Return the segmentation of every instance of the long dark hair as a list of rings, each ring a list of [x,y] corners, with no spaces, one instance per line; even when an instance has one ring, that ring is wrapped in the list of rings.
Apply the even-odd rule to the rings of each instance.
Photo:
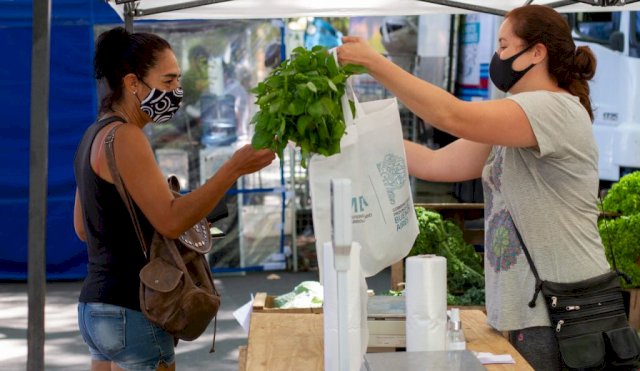
[[[95,78],[99,80],[105,79],[109,90],[104,95],[100,103],[99,112],[106,112],[111,110],[113,104],[123,97],[123,88],[122,79],[131,72],[140,78],[144,78],[148,72],[156,63],[158,54],[167,49],[171,49],[170,44],[164,39],[156,35],[148,33],[130,33],[120,26],[101,33],[97,40],[94,59],[94,68]]]
[[[565,18],[550,7],[539,5],[527,5],[512,10],[504,16],[512,21],[514,33],[528,45],[542,43],[548,49],[548,66],[549,72],[557,81],[559,87],[565,89],[573,95],[579,97],[581,103],[586,109],[593,121],[593,113],[590,100],[590,89],[588,83],[595,75],[596,65],[596,59],[589,47],[585,46],[576,47],[571,34],[571,29]]]

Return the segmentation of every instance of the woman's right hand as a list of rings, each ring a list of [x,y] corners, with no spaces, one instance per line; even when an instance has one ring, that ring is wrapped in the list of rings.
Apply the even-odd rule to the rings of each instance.
[[[369,70],[377,58],[384,58],[381,54],[374,50],[366,41],[359,37],[353,36],[346,36],[342,38],[343,44],[337,48],[337,53],[338,59],[341,64],[354,64],[364,66]]]
[[[246,144],[235,152],[229,161],[235,171],[239,176],[249,174],[258,171],[271,164],[275,158],[275,154],[272,150],[265,149],[255,150],[250,144]]]

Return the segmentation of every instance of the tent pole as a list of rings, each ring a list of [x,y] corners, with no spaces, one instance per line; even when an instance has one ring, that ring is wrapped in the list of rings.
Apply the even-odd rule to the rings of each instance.
[[[575,4],[579,1],[576,0],[563,0],[554,2],[550,3],[545,4],[550,7],[555,9],[556,8],[562,7]]]
[[[475,12],[491,14],[500,16],[504,16],[506,13],[506,11],[493,8],[476,5],[455,1],[447,0],[419,0],[421,1],[438,5],[441,5],[456,8],[468,10]]]
[[[126,3],[124,7],[124,16],[125,28],[128,32],[132,33],[134,31],[134,27],[133,23],[134,21],[134,15],[135,9],[133,4],[131,3]]]
[[[179,10],[197,7],[207,5],[226,2],[231,0],[194,0],[192,1],[184,2],[176,4],[145,9],[135,9],[134,14],[137,17],[155,14]]]
[[[44,370],[44,353],[45,327],[44,316],[46,285],[46,237],[48,154],[48,112],[49,101],[51,0],[33,1],[33,28],[32,51],[30,127],[30,164],[28,242],[28,326],[27,337],[28,347],[27,370],[32,371]]]

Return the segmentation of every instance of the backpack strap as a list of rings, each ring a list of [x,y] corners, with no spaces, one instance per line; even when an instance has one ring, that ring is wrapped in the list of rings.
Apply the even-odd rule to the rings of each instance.
[[[100,126],[99,130],[103,128],[103,127],[117,121],[127,122],[124,119],[118,116],[110,116],[105,118],[104,118],[97,121],[96,124]],[[105,142],[104,140],[100,143],[98,153],[102,153],[104,146]],[[96,165],[96,173],[100,173],[100,163],[99,161]]]
[[[134,203],[129,193],[127,192],[119,172],[116,165],[114,149],[114,142],[116,130],[123,125],[116,125],[110,130],[105,138],[107,160],[114,184],[120,195],[129,213],[143,253],[146,259],[149,259],[148,255],[149,249],[146,245],[137,215],[134,209]]]

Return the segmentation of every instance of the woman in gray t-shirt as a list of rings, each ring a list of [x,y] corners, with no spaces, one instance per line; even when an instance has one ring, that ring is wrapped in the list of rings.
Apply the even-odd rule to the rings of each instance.
[[[447,92],[408,73],[382,56],[357,37],[345,37],[338,51],[339,62],[359,64],[426,122],[441,130],[461,138],[436,151],[408,141],[405,146],[409,170],[413,176],[432,181],[455,182],[482,177],[485,199],[485,264],[487,312],[489,324],[499,331],[508,331],[513,344],[535,369],[553,370],[561,367],[557,343],[541,295],[533,309],[527,305],[534,291],[534,278],[515,232],[517,225],[543,279],[560,282],[576,281],[602,274],[609,269],[597,229],[598,154],[591,129],[593,114],[590,102],[588,82],[595,74],[596,60],[589,47],[576,47],[567,21],[552,8],[530,4],[507,13],[499,31],[499,47],[490,64],[490,78],[496,87],[511,94],[507,99],[473,102],[462,101]]]

